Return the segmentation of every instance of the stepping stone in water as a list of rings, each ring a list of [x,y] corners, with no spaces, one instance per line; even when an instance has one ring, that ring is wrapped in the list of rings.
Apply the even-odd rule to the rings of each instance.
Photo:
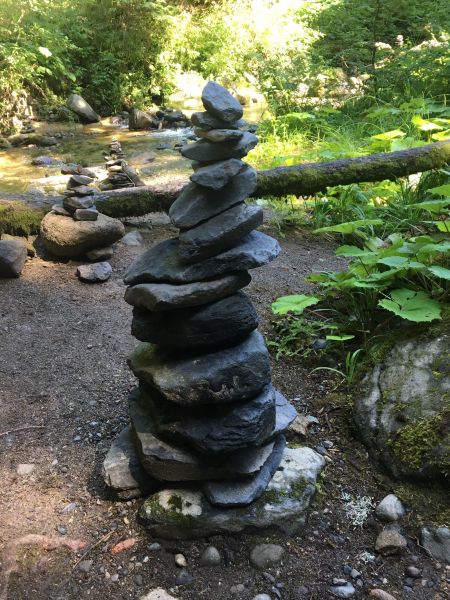
[[[261,207],[254,205],[247,205],[242,203],[233,207],[190,230],[180,233],[179,240],[178,252],[184,261],[189,263],[196,262],[208,258],[233,247],[244,237],[263,223],[263,211]]]
[[[210,479],[225,479],[244,478],[257,473],[262,469],[268,458],[273,453],[274,443],[270,442],[264,446],[242,449],[234,453],[228,453],[214,461],[208,460],[205,456],[162,439],[157,435],[153,419],[141,401],[139,391],[130,393],[130,412],[133,434],[136,441],[141,462],[144,468],[151,476],[164,481],[204,481]]]
[[[245,341],[234,347],[210,353],[197,354],[187,357],[171,357],[151,345],[143,344],[134,351],[129,360],[129,365],[136,377],[156,388],[165,398],[180,405],[191,406],[202,404],[219,404],[254,398],[270,381],[270,368],[269,355],[262,336],[258,331],[253,331]]]
[[[244,170],[231,179],[231,181],[218,192],[213,193],[192,183],[185,186],[177,199],[172,205],[169,211],[169,215],[174,225],[182,229],[189,229],[219,214],[237,204],[242,202],[255,191],[257,184],[257,176],[255,171],[247,166]]]
[[[187,159],[203,162],[213,162],[233,158],[239,159],[245,156],[255,147],[258,142],[258,138],[254,134],[247,132],[243,132],[242,138],[232,143],[226,143],[220,144],[203,140],[187,145],[183,146],[180,153]]]
[[[240,119],[232,123],[229,123],[213,116],[207,112],[194,112],[191,117],[191,121],[194,126],[199,127],[206,130],[221,129],[237,129],[246,123]]]
[[[156,390],[149,387],[141,389],[142,402],[148,407],[154,419],[155,425],[159,433],[178,442],[192,446],[200,452],[215,454],[234,451],[247,446],[254,446],[262,444],[270,438],[275,426],[275,391],[270,384],[259,394],[251,399],[224,405],[202,406],[199,410],[184,408],[165,399]]]
[[[230,159],[199,168],[189,177],[193,182],[203,187],[209,188],[213,190],[218,190],[222,188],[236,175],[245,168],[246,164],[241,161],[236,159]]]
[[[198,263],[187,265],[183,263],[178,254],[179,243],[177,239],[170,239],[158,244],[137,258],[129,267],[123,281],[128,285],[157,282],[186,283],[205,280],[238,270],[248,270],[264,265],[276,258],[280,251],[280,246],[276,240],[258,231],[254,231],[248,235],[235,247],[222,253]]]
[[[258,326],[258,317],[251,301],[243,291],[211,303],[197,307],[176,309],[169,312],[151,312],[144,309],[134,309],[131,332],[134,337],[143,342],[150,342],[167,349],[196,350],[217,348],[231,345],[240,341]]]
[[[125,301],[138,308],[143,308],[153,311],[164,311],[176,308],[199,306],[225,297],[248,285],[252,279],[247,271],[228,274],[222,278],[203,282],[197,282],[181,285],[175,285],[158,283],[140,284],[127,288],[125,295]]]
[[[206,110],[215,117],[226,122],[232,123],[240,119],[243,114],[243,108],[237,99],[233,97],[229,91],[215,82],[209,81],[203,89],[201,99]]]
[[[198,127],[194,129],[194,134],[209,141],[216,143],[228,142],[235,141],[239,139],[243,136],[243,132],[238,130],[228,129],[218,129],[206,130]]]

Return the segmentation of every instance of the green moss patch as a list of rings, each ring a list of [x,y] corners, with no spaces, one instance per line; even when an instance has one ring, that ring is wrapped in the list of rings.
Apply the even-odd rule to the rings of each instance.
[[[0,235],[4,233],[19,236],[26,236],[39,234],[40,224],[43,218],[49,209],[35,209],[27,207],[19,203],[5,202],[0,202]]]

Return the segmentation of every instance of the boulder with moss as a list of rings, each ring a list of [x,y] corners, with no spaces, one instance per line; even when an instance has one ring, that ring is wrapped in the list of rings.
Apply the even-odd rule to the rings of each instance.
[[[450,468],[450,326],[447,320],[437,326],[408,339],[399,339],[364,378],[355,401],[355,420],[360,434],[374,458],[378,459],[394,477],[406,479],[448,481]]]

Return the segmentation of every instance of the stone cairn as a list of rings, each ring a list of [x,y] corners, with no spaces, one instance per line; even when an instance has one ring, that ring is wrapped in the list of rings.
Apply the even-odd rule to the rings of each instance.
[[[276,258],[280,250],[277,240],[255,230],[263,221],[262,208],[243,202],[256,188],[256,172],[241,160],[258,142],[256,135],[239,129],[243,125],[241,105],[226,89],[210,81],[203,90],[202,99],[206,112],[192,114],[192,119],[199,141],[183,147],[182,154],[193,161],[194,174],[170,209],[171,220],[180,230],[179,236],[158,244],[133,261],[125,276],[126,290],[125,299],[133,308],[132,334],[143,343],[128,360],[140,386],[129,395],[131,428],[124,430],[113,444],[104,462],[104,479],[124,498],[164,487],[162,482],[188,487],[174,503],[184,503],[191,492],[201,496],[223,527],[224,513],[230,514],[238,507],[249,507],[263,494],[281,462],[286,442],[283,434],[295,417],[297,412],[272,385],[269,355],[262,335],[257,331],[258,317],[250,299],[242,290],[251,280],[248,270],[261,266]],[[157,525],[163,511],[161,506],[156,509],[150,497],[144,505],[143,514],[150,528]],[[168,536],[166,528],[157,529],[159,534]],[[195,513],[194,500],[187,503]],[[186,527],[199,528],[190,521]],[[174,535],[182,535],[179,526]],[[322,465],[320,456],[315,467]]]
[[[52,207],[54,212],[59,215],[70,217],[77,221],[96,221],[99,214],[95,206],[93,197],[95,193],[95,189],[91,186],[94,182],[95,178],[95,174],[87,169],[66,167],[61,170],[61,174],[70,174],[64,195],[63,201],[61,205],[57,204]]]
[[[135,169],[129,166],[125,159],[125,155],[119,141],[113,137],[109,147],[109,153],[104,153],[105,165],[108,172],[107,179],[102,181],[100,185],[101,189],[108,190],[136,187],[144,185]]]

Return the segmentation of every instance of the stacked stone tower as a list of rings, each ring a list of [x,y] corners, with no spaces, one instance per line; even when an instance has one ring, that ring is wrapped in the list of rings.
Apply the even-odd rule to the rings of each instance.
[[[242,108],[230,93],[218,84],[211,82],[203,89],[202,100],[206,111],[192,116],[196,134],[203,139],[182,148],[182,155],[194,161],[194,175],[170,209],[171,220],[180,230],[178,236],[158,244],[139,257],[129,268],[125,276],[127,302],[133,306],[132,334],[143,343],[131,356],[129,364],[140,385],[130,396],[131,438],[141,466],[152,479],[172,486],[183,482],[186,489],[202,494],[211,507],[225,510],[250,505],[264,492],[282,460],[285,444],[284,432],[295,417],[297,412],[272,385],[268,352],[262,336],[257,330],[258,317],[250,299],[242,290],[251,280],[248,271],[275,259],[280,250],[277,240],[255,230],[263,221],[262,208],[244,202],[256,188],[256,172],[241,160],[257,143],[257,136],[241,129]],[[104,463],[111,484],[112,455]],[[135,480],[142,479],[133,464]],[[146,519],[153,520],[147,505]],[[122,442],[126,442],[127,432],[122,432]]]

